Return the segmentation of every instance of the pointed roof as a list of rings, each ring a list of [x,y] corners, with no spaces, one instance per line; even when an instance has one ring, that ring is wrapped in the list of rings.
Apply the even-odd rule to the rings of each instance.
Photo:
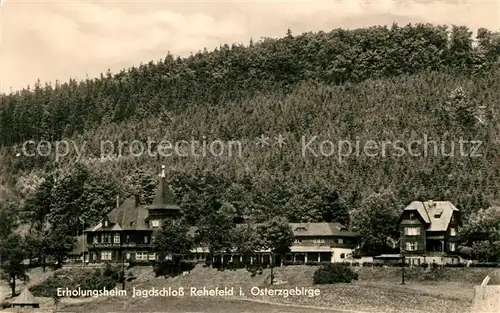
[[[39,303],[36,299],[31,293],[28,288],[25,288],[21,293],[21,294],[14,299],[11,303],[11,304],[28,305],[38,305]]]
[[[102,222],[84,231],[89,232],[104,230],[145,230],[149,229],[146,220],[148,213],[144,206],[137,204],[134,196],[128,198],[118,207],[113,209],[104,219],[110,221],[107,226]]]
[[[176,210],[180,210],[180,207],[175,204],[174,197],[170,187],[167,182],[165,176],[165,167],[166,166],[162,165],[162,170],[159,176],[160,176],[159,182],[154,198],[153,203],[146,208],[151,209],[159,209]]]
[[[147,210],[141,205],[137,205],[135,197],[130,197],[124,201],[120,207],[113,210],[108,214],[108,218],[110,222],[109,229],[112,230],[147,230],[148,226],[145,221],[148,215]]]
[[[446,231],[450,223],[454,212],[460,212],[450,201],[437,201],[429,200],[424,202],[418,201],[414,201],[409,204],[403,211],[417,211],[423,219],[428,226],[428,231]]]

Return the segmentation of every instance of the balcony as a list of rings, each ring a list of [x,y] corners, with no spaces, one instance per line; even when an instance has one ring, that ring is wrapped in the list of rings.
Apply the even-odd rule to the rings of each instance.
[[[117,243],[93,243],[88,245],[88,248],[108,248],[112,249],[129,248],[148,248],[152,247],[152,245],[148,243],[121,243],[123,244]]]

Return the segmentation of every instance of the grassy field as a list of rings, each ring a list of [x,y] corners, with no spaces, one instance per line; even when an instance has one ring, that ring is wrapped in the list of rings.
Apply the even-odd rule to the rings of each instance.
[[[359,268],[359,281],[349,284],[313,286],[312,276],[316,268],[312,266],[293,266],[276,269],[276,277],[284,283],[273,288],[313,287],[320,289],[320,296],[313,297],[252,296],[249,291],[243,298],[236,294],[232,297],[187,297],[182,298],[166,297],[134,298],[130,297],[132,288],[193,287],[221,288],[228,287],[241,288],[247,291],[252,287],[268,287],[269,270],[264,270],[263,274],[252,277],[246,270],[220,271],[200,266],[194,269],[189,275],[172,278],[154,278],[149,268],[134,268],[133,271],[139,278],[128,285],[129,296],[124,298],[72,299],[62,299],[61,310],[69,312],[170,312],[174,313],[187,312],[204,312],[209,313],[228,312],[243,313],[257,312],[261,313],[296,312],[343,312],[347,311],[393,313],[399,312],[416,313],[466,313],[471,305],[474,293],[473,286],[479,284],[486,274],[492,273],[490,269],[469,268],[465,269],[445,269],[439,276],[439,280],[430,281],[423,280],[418,271],[407,270],[407,282],[404,286],[400,284],[400,270],[395,268]]]

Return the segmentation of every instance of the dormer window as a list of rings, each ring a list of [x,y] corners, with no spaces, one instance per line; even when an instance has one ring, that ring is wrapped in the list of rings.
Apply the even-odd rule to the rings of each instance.
[[[436,218],[440,218],[443,212],[443,210],[438,210],[434,212],[434,217]]]
[[[307,231],[307,228],[302,226],[300,226],[298,227],[294,230],[302,232],[303,231]]]

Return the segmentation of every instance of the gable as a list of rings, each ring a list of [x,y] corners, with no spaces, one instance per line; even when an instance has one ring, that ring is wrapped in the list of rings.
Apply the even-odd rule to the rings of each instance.
[[[349,231],[348,231],[346,227],[338,223],[290,223],[294,236],[299,237],[327,237],[338,236],[355,237],[355,234]]]
[[[403,213],[406,212],[412,212],[419,215],[423,222],[427,224],[430,224],[431,222],[430,218],[425,208],[423,203],[419,201],[413,201],[405,208]],[[401,223],[401,219],[400,217],[400,221]],[[402,213],[401,218],[403,215]]]
[[[112,230],[118,231],[121,230],[144,230],[149,229],[145,221],[147,217],[148,213],[144,206],[137,206],[136,204],[135,197],[128,197],[118,208],[114,208],[101,222],[85,231]],[[108,226],[105,225],[106,221],[108,221]]]
[[[453,216],[458,214],[459,210],[449,201],[434,201],[430,200],[425,202],[415,201],[411,202],[404,210],[400,218],[400,224],[402,221],[402,219],[405,214],[414,213],[419,215],[424,222],[428,225],[426,231],[446,231],[448,228]]]
[[[180,211],[180,207],[175,204],[174,197],[170,186],[167,182],[165,176],[165,167],[163,164],[158,184],[152,204],[147,207],[150,209],[163,209]]]
[[[431,224],[428,229],[428,231],[446,231],[451,221],[454,212],[458,212],[458,210],[451,202],[447,201],[426,201],[424,204],[429,214],[431,220]]]

